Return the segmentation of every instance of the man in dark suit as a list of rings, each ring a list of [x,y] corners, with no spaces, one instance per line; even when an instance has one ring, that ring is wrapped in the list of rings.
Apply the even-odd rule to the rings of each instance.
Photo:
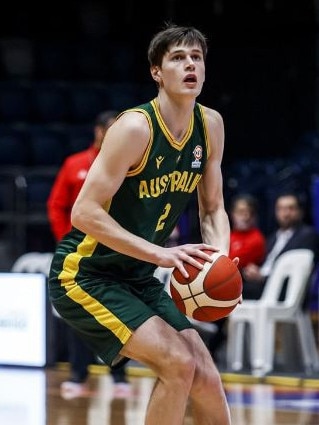
[[[318,235],[314,227],[304,223],[304,213],[301,201],[297,195],[293,193],[285,193],[278,196],[275,202],[275,215],[278,226],[277,230],[267,238],[266,257],[261,267],[251,263],[242,269],[243,283],[243,299],[259,299],[262,293],[265,282],[271,271],[274,261],[283,253],[289,250],[303,248],[314,250],[316,262],[317,261],[319,242]]]

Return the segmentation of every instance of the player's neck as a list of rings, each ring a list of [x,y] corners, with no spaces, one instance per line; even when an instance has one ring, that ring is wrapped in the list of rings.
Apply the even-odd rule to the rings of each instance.
[[[182,101],[173,99],[159,94],[159,95],[156,99],[157,106],[160,113],[164,122],[171,133],[176,140],[182,139],[189,127],[190,120],[192,116],[194,108],[195,101],[189,102],[184,100]]]

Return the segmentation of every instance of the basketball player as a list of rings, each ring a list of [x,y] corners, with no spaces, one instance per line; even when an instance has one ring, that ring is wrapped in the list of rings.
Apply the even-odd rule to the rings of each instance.
[[[190,322],[177,308],[165,290],[164,286],[153,274],[156,267],[176,267],[187,277],[183,262],[187,262],[201,269],[202,265],[193,256],[212,261],[203,250],[208,249],[228,255],[230,226],[224,206],[221,167],[224,145],[224,129],[222,117],[219,113],[196,102],[205,80],[205,64],[207,45],[205,36],[195,28],[168,25],[152,38],[148,51],[151,75],[158,87],[158,96],[149,102],[123,112],[106,133],[100,152],[90,169],[72,210],[73,230],[58,244],[52,264],[49,281],[50,298],[60,315],[72,326],[79,331],[99,357],[112,368],[131,358],[152,369],[158,378],[151,396],[145,417],[145,425],[182,425],[188,401],[190,401],[195,425],[230,425],[230,414],[219,373],[205,344]],[[164,245],[197,187],[199,211],[203,243],[178,245],[170,247]]]

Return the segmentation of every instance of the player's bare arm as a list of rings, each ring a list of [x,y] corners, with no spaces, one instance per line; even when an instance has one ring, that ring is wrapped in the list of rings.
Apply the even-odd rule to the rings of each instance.
[[[150,136],[150,131],[145,117],[139,113],[133,112],[125,114],[121,117],[109,129],[106,135],[98,155],[91,167],[73,208],[71,217],[73,225],[77,227],[84,232],[89,234],[109,246],[108,235],[112,238],[112,228],[115,224],[103,208],[112,198],[117,191],[130,169],[134,169],[140,162],[147,147]]]
[[[211,153],[206,166],[205,171],[198,187],[199,213],[201,230],[203,241],[217,246],[222,253],[228,256],[229,248],[229,242],[230,226],[228,216],[225,210],[223,195],[223,182],[221,166],[224,148],[224,126],[222,116],[216,111],[205,107],[205,111],[207,118],[208,133],[211,149]]]

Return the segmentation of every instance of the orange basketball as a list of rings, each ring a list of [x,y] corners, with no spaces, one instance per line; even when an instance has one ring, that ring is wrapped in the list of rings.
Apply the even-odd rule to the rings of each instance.
[[[235,263],[227,256],[217,253],[212,253],[213,262],[204,262],[204,259],[195,258],[205,266],[200,270],[186,262],[185,267],[189,274],[189,278],[183,277],[179,270],[175,268],[172,273],[170,281],[170,290],[171,296],[179,310],[189,317],[201,321],[213,322],[229,315],[237,305],[241,297],[242,291],[242,277]],[[209,253],[212,251],[205,251]]]

